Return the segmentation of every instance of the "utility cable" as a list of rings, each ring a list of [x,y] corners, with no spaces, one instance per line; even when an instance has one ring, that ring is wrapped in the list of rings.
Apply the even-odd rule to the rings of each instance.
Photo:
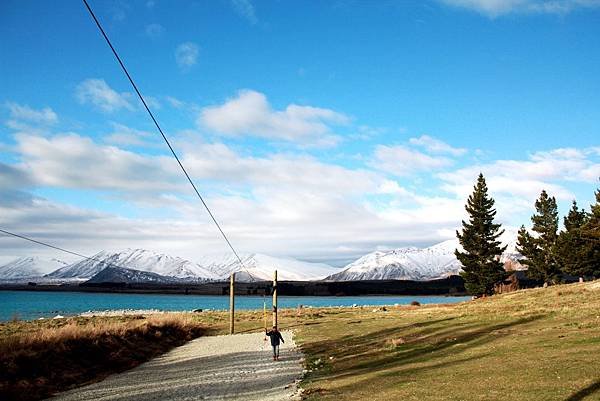
[[[41,245],[66,253],[80,257],[89,260],[94,261],[105,264],[108,266],[112,266],[125,269],[130,269],[128,268],[111,263],[105,261],[94,257],[91,257],[53,245],[40,241],[18,234],[1,229],[0,228],[0,233],[1,233],[18,238]]]
[[[242,267],[248,274],[253,281],[257,281],[251,273],[246,268],[242,260],[228,238],[203,198],[174,150],[155,117],[151,111],[134,81],[128,71],[123,62],[104,30],[99,21],[86,0],[82,0],[90,14],[107,43],[126,76],[134,89],[146,110],[174,157],[177,161],[180,167],[193,189],[229,247],[239,262]]]

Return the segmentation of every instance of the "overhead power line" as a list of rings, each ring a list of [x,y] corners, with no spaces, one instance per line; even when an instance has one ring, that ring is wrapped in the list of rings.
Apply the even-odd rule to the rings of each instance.
[[[248,274],[252,280],[256,281],[254,277],[246,268],[242,260],[223,230],[200,193],[174,150],[155,117],[151,111],[145,100],[116,50],[108,37],[99,21],[87,1],[88,0],[82,0],[94,21],[128,79],[147,112],[170,150],[197,196],[198,197],[222,236],[242,267]]]
[[[106,266],[111,266],[128,269],[128,268],[111,263],[105,261],[94,257],[91,257],[53,245],[40,241],[18,234],[1,229],[0,228],[0,233],[1,233],[18,238],[41,245],[57,250],[89,260],[95,261],[108,265]]]

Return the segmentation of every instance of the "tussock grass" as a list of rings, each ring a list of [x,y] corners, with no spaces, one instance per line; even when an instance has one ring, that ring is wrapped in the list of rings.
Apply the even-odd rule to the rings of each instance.
[[[298,325],[297,338],[307,356],[307,374],[302,384],[308,400],[461,400],[600,400],[600,281],[520,291],[453,305],[428,305],[410,309],[406,307],[390,308],[386,311],[351,309],[332,311],[311,326]]]
[[[112,373],[129,369],[145,361],[206,332],[205,326],[190,314],[163,314],[165,315],[136,316],[113,318],[73,318],[35,322],[14,322],[0,324],[0,392],[3,400],[35,400],[45,398],[57,392],[90,382],[99,380]]]

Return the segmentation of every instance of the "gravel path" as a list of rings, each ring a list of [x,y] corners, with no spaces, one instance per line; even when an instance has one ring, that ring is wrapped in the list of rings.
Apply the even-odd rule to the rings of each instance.
[[[280,350],[280,361],[273,362],[269,340],[264,342],[264,334],[260,333],[205,337],[199,338],[126,372],[110,376],[103,381],[63,393],[51,399],[55,401],[98,400],[267,400],[269,401],[298,399],[297,381],[302,377],[302,354],[296,349],[291,332],[282,332],[285,341]]]

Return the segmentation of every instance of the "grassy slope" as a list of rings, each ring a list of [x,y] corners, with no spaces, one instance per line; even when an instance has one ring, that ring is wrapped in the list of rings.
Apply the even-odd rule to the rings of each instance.
[[[279,311],[281,329],[294,329],[306,355],[309,372],[302,384],[309,400],[458,400],[600,400],[600,281],[592,283],[577,284],[516,292],[456,305],[389,308],[385,311],[371,308],[328,308]],[[74,325],[97,327],[99,331],[124,324],[134,327],[148,319],[116,318],[72,319],[57,321],[0,323],[0,344],[16,337],[23,339],[52,337],[66,325],[75,333]],[[207,327],[207,334],[222,334],[228,331],[228,314],[223,312],[204,312],[199,314],[180,314],[174,319],[186,322],[185,327]],[[236,333],[262,330],[264,324],[262,311],[237,312]],[[180,342],[190,338],[184,331],[174,336]],[[21,340],[21,348],[28,349],[27,341]],[[127,361],[129,351],[125,349],[121,352]]]
[[[444,400],[600,400],[600,282],[521,291],[451,306],[408,308],[393,308],[385,312],[368,310],[330,310],[311,325],[299,327],[298,337],[307,355],[309,372],[303,384],[309,400]]]

